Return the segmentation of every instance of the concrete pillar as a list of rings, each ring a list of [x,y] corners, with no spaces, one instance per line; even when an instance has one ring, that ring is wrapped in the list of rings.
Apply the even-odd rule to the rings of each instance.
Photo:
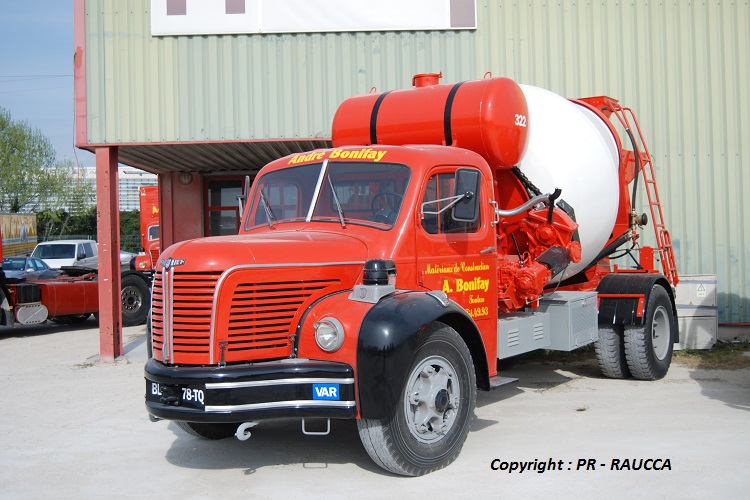
[[[121,311],[122,306],[121,291],[120,248],[120,229],[118,175],[118,147],[99,147],[95,149],[96,161],[97,230],[99,264],[98,269],[98,278],[100,342],[100,360],[111,361],[123,354]]]

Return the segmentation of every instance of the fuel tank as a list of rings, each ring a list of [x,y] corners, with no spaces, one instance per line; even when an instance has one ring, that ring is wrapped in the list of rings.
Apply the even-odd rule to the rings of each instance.
[[[416,88],[350,97],[339,106],[333,120],[332,137],[334,146],[386,144],[393,145],[420,144],[448,145],[470,150],[482,155],[493,168],[510,168],[518,164],[526,148],[529,119],[525,97],[518,84],[509,78],[496,78],[441,85],[437,84],[438,74],[415,75],[413,82]]]

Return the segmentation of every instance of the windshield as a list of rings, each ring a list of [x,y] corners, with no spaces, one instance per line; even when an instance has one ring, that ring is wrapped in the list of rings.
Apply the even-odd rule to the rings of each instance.
[[[42,259],[73,259],[76,257],[75,252],[75,244],[51,244],[47,245],[38,245],[32,255]]]
[[[369,225],[382,229],[389,229],[394,225],[399,214],[410,177],[410,169],[404,165],[380,162],[326,162],[293,167],[266,173],[256,181],[245,229],[294,221],[321,221],[337,223],[342,225],[351,224]]]

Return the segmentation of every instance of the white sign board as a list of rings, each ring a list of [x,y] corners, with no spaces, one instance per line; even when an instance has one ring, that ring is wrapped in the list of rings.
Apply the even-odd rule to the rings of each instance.
[[[446,30],[476,29],[476,0],[151,0],[151,35],[189,35],[332,32]]]

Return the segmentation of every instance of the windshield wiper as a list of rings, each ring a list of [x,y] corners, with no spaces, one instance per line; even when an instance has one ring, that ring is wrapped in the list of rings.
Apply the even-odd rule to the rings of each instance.
[[[273,228],[277,220],[276,219],[271,209],[263,192],[262,188],[260,188],[259,191],[260,196],[260,200],[262,204],[267,217],[268,222],[269,226]]]
[[[347,227],[346,226],[344,216],[335,188],[329,174],[327,177],[332,193],[335,203],[339,216],[340,221],[343,228]]]

